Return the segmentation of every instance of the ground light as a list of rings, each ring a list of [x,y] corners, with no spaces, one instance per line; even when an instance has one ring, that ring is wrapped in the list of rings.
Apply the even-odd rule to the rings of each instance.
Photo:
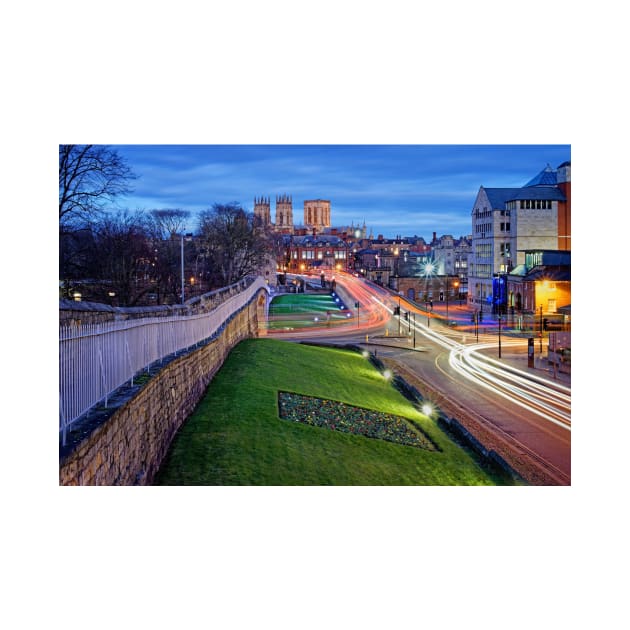
[[[393,376],[391,370],[388,369],[383,372],[383,376],[386,380],[390,380],[392,377]]]
[[[430,416],[434,413],[434,409],[433,406],[429,403],[424,403],[422,406],[422,414],[423,412],[426,416]]]

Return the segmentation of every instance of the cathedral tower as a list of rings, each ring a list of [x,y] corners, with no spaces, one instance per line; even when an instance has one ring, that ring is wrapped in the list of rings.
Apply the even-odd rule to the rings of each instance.
[[[304,225],[314,228],[317,232],[321,232],[323,229],[331,226],[331,216],[330,201],[328,200],[316,199],[318,200],[308,200],[304,201]]]
[[[265,226],[271,224],[270,205],[270,199],[262,197],[260,198],[255,198],[254,203],[254,216],[260,220],[261,224]]]
[[[293,232],[293,220],[292,197],[285,195],[276,196],[276,215],[275,228],[278,230]]]

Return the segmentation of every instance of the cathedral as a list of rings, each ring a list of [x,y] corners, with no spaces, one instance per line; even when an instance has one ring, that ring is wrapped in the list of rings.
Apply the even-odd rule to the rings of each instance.
[[[254,214],[259,220],[262,225],[270,225],[275,231],[285,234],[295,234],[295,229],[293,218],[292,196],[284,195],[276,196],[275,223],[271,222],[271,205],[269,197],[254,198]],[[331,226],[331,203],[328,199],[304,200],[303,223],[304,229],[318,233],[322,232]]]

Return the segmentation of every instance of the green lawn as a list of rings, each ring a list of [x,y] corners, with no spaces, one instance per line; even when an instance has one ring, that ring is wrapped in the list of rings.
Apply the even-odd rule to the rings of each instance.
[[[347,321],[347,311],[340,310],[340,306],[330,294],[285,294],[274,297],[269,308],[268,328],[272,330],[295,329],[332,325]]]
[[[270,339],[251,339],[237,345],[211,383],[204,398],[176,436],[156,481],[156,485],[258,485],[277,486],[300,485],[495,485],[504,483],[483,470],[468,453],[457,446],[438,428],[435,422],[418,411],[360,354],[345,350],[314,347]],[[441,451],[431,451],[281,419],[278,414],[278,391],[286,391],[322,398],[405,417],[417,422]]]

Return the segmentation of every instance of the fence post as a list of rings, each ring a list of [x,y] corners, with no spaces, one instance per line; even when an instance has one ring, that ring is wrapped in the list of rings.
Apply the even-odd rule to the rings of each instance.
[[[62,421],[62,445],[65,446],[66,444],[67,425],[65,415],[63,411],[62,403],[61,399],[61,395],[60,394],[59,405],[59,410]]]
[[[129,368],[131,375],[131,386],[133,387],[134,376],[133,371],[133,366],[131,360],[131,355],[129,347],[128,341],[129,340],[125,339],[126,354],[127,356]]]
[[[108,403],[108,396],[106,380],[102,354],[100,347],[98,351],[99,362],[101,375],[101,380],[104,392],[105,392],[105,406],[107,409]]]

